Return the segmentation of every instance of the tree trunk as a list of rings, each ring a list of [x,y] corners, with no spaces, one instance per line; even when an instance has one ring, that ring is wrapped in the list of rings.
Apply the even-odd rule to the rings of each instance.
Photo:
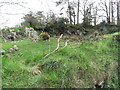
[[[107,21],[110,25],[111,20],[111,16],[110,18],[111,14],[111,7],[112,3],[111,5],[111,0],[109,0],[109,4],[108,13],[108,21]]]
[[[77,24],[79,24],[79,5],[80,1],[78,0],[78,5],[77,16]]]
[[[69,0],[68,1],[68,10],[69,16],[70,24],[72,24],[72,18],[71,15],[72,17],[71,12],[71,8],[69,2]]]
[[[113,2],[111,2],[111,23],[114,24],[114,15],[113,6]]]
[[[95,7],[94,16],[94,24],[96,27],[97,19],[97,7]]]
[[[74,26],[75,24],[75,15],[76,17],[75,13],[75,11],[73,16],[74,20]]]
[[[118,0],[117,3],[117,25],[120,25],[120,1]]]

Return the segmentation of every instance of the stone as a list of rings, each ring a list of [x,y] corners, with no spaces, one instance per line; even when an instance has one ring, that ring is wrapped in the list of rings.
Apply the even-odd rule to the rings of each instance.
[[[0,55],[4,55],[5,54],[5,50],[0,50]]]
[[[16,51],[12,48],[11,47],[9,51],[10,53]]]
[[[18,51],[18,49],[17,45],[14,45],[13,48],[15,51]]]

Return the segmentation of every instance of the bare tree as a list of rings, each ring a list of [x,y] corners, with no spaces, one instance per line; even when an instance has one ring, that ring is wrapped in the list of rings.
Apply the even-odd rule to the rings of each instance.
[[[92,12],[94,2],[89,2],[89,0],[84,0],[80,2],[80,12],[83,17],[83,24],[91,24],[92,20],[92,14],[91,10]]]
[[[93,17],[92,18],[94,19],[93,22],[95,26],[97,22],[98,11],[98,7],[96,5],[93,9]]]
[[[107,23],[111,24],[109,23],[114,23],[114,12],[113,8],[114,10],[113,5],[113,1],[111,0],[109,0],[109,3],[107,3],[107,0],[101,1],[103,0],[101,0],[100,5],[100,11],[106,12],[105,13],[105,15],[104,16],[102,15],[103,17],[107,17],[106,18]]]
[[[109,1],[110,13],[109,11],[110,15],[110,19],[112,20],[110,20],[111,24],[115,24],[115,16],[116,8],[117,4],[116,6],[116,1],[111,0]]]
[[[70,0],[60,0],[56,2],[56,6],[62,5],[62,7],[61,10],[65,9],[65,7],[63,5],[65,5],[67,4],[67,12],[66,10],[67,14],[67,15],[69,19],[70,24],[74,23],[75,25],[75,18],[76,16],[74,7],[76,7],[76,3],[73,1],[74,2],[70,2]]]

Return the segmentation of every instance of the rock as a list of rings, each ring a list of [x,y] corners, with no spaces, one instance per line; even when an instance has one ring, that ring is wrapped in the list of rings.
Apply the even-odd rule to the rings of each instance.
[[[10,53],[16,51],[12,48],[11,47],[9,51]]]
[[[16,45],[14,45],[13,48],[15,51],[18,51],[18,46]]]
[[[120,35],[113,35],[113,36],[115,40],[120,41]]]
[[[5,54],[5,50],[0,50],[0,55],[4,55]]]
[[[13,57],[9,54],[6,54],[6,57],[11,58]]]

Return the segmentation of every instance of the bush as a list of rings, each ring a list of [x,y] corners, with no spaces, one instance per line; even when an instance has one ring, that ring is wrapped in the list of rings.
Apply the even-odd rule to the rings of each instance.
[[[120,30],[118,28],[114,26],[115,27],[110,27],[109,29],[109,33],[119,32],[118,31]]]
[[[44,32],[42,32],[39,36],[39,40],[49,40],[50,36],[48,33]]]

